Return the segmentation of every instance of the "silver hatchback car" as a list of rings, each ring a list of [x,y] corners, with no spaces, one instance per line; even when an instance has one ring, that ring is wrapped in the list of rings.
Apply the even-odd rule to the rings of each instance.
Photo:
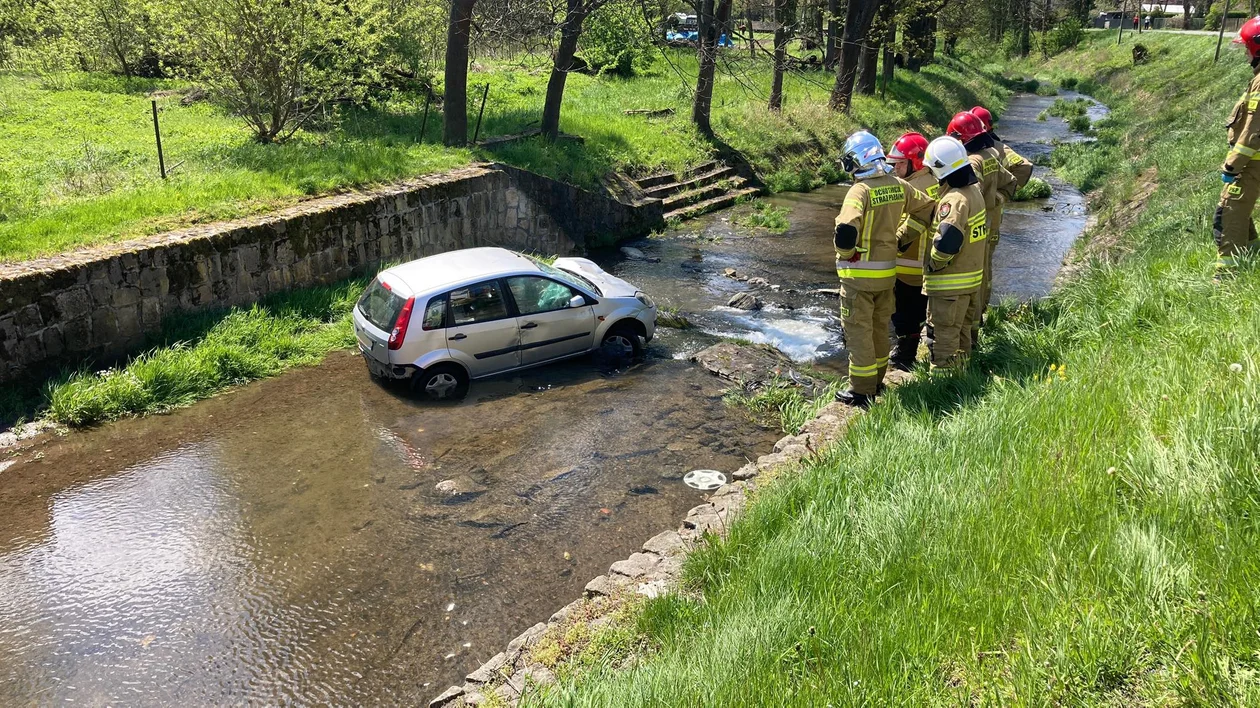
[[[603,271],[592,260],[564,257],[551,264],[501,248],[474,248],[443,253],[386,269],[365,290],[352,313],[358,345],[371,373],[378,378],[410,380],[415,391],[435,400],[460,398],[467,392],[470,380],[562,360],[605,347],[620,355],[635,356],[654,335],[657,310],[651,299],[632,285]]]

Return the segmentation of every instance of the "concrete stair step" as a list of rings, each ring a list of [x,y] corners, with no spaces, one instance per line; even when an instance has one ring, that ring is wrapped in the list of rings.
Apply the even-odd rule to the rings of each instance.
[[[734,204],[741,198],[757,194],[760,190],[755,187],[747,187],[723,194],[723,195],[688,205],[664,214],[664,219],[668,221],[673,220],[687,220],[709,212],[725,208]]]
[[[655,186],[645,191],[646,196],[665,199],[671,195],[709,185],[724,179],[737,176],[735,170],[729,167],[723,166],[716,169],[700,174],[684,181],[676,181]]]
[[[743,178],[736,177],[718,182],[709,182],[697,187],[675,193],[663,200],[663,206],[666,211],[674,210],[690,204],[698,203],[744,187],[746,182]]]
[[[724,166],[718,160],[711,160],[686,170],[680,175],[674,172],[665,172],[659,173],[635,180],[640,189],[647,190],[665,184],[686,181],[700,174],[712,171]]]

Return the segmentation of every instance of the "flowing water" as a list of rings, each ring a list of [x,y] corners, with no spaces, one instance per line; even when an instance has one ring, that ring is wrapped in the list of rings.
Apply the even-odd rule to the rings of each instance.
[[[579,595],[584,584],[658,531],[673,527],[703,496],[680,481],[693,468],[733,470],[770,447],[778,435],[724,408],[721,381],[679,359],[722,334],[775,344],[795,359],[827,363],[843,350],[834,300],[813,290],[835,287],[830,227],[843,187],[772,198],[791,209],[792,229],[776,237],[741,228],[720,213],[642,247],[658,263],[608,258],[605,265],[691,317],[700,327],[685,331],[662,330],[646,361],[621,371],[589,359],[474,384],[468,400],[452,406],[423,405],[371,382],[357,356],[336,352],[322,365],[251,385],[170,415],[126,421],[0,454],[0,705],[390,704],[423,702],[499,651],[509,639]],[[1051,178],[1057,193],[1049,201],[1014,206],[1006,218],[996,281],[998,296],[1035,297],[1048,291],[1064,253],[1085,223],[1080,194]],[[1045,150],[1033,141],[1068,137],[1061,121],[1034,121],[1050,99],[1021,97],[1000,126],[1016,148],[1029,157]],[[768,307],[751,313],[725,307],[728,297],[750,286],[722,275],[725,267],[779,286],[762,290]]]

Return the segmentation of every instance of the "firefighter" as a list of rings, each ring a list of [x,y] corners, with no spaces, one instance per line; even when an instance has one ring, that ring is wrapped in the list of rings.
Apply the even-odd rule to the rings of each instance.
[[[928,299],[928,320],[934,336],[930,344],[932,368],[956,367],[971,351],[973,346],[973,323],[980,317],[981,305],[980,294],[983,281],[987,248],[987,215],[980,180],[963,144],[955,138],[945,136],[933,140],[926,149],[924,161],[940,183],[941,189],[934,219],[931,246],[925,265],[923,291]]]
[[[1253,159],[1260,148],[1260,47],[1260,16],[1243,24],[1234,42],[1246,46],[1254,75],[1247,89],[1234,107],[1227,125],[1230,150],[1222,167],[1221,177],[1224,185],[1219,205],[1215,214],[1213,228],[1218,251],[1217,268],[1229,268],[1236,265],[1236,257],[1247,249],[1256,249],[1257,232],[1251,215],[1260,192],[1260,160]]]
[[[848,390],[837,393],[836,400],[853,406],[868,407],[879,390],[887,369],[890,344],[887,326],[894,312],[894,288],[898,250],[897,231],[903,215],[908,213],[923,221],[930,220],[935,202],[905,181],[893,175],[880,142],[870,132],[858,131],[846,140],[842,162],[843,169],[852,175],[855,182],[845,196],[841,212],[835,220],[834,241],[838,277],[841,281],[841,316],[850,357]]]
[[[993,140],[979,118],[970,112],[960,112],[953,117],[947,129],[947,134],[963,143],[979,182],[986,206],[986,225],[988,233],[994,231],[1000,223],[1003,204],[1014,197],[1016,190],[1016,178],[1002,165],[1000,156],[993,144]],[[987,244],[987,237],[984,274],[986,280],[981,289],[981,295],[991,292],[992,262],[992,245]],[[984,311],[987,306],[987,299],[980,299],[980,315],[973,320],[973,339],[977,338]]]
[[[979,119],[993,142],[994,149],[998,152],[1000,164],[1016,178],[1016,190],[1026,185],[1032,177],[1033,164],[1004,143],[995,132],[993,115],[982,106],[976,106],[970,112]],[[990,231],[988,237],[988,250],[986,266],[991,272],[993,255],[1000,241],[1002,217],[1002,210],[997,210],[994,222],[990,224]],[[991,294],[992,279],[988,278],[981,296],[982,302],[987,303]]]
[[[895,308],[892,320],[897,339],[890,360],[890,366],[905,371],[911,370],[916,359],[922,330],[927,318],[927,298],[922,292],[923,268],[927,239],[922,237],[931,225],[931,216],[927,220],[905,213],[898,228],[898,253],[894,291]],[[923,162],[923,153],[929,143],[924,136],[915,131],[898,137],[887,156],[895,175],[935,200],[940,188],[937,180]]]

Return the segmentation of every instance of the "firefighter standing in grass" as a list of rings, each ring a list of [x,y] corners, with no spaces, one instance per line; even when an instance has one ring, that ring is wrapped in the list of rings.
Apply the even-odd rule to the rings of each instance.
[[[993,141],[979,118],[970,112],[960,112],[953,117],[947,129],[948,136],[958,139],[963,145],[968,154],[968,158],[977,176],[985,204],[987,230],[991,232],[1000,224],[1002,205],[1014,197],[1016,190],[1016,178],[1002,166],[1000,155],[993,145]],[[989,280],[992,275],[992,246],[986,244],[984,275],[986,281],[982,284],[981,295],[986,294],[992,289]],[[987,300],[978,298],[980,310],[972,325],[972,340],[977,338]]]
[[[981,304],[980,293],[984,277],[987,248],[987,215],[979,178],[964,146],[959,140],[947,136],[934,139],[926,149],[924,161],[940,183],[941,190],[934,220],[931,247],[925,265],[923,292],[928,298],[928,322],[933,331],[933,339],[930,345],[932,368],[955,367],[972,351],[974,322],[980,318]]]
[[[834,241],[838,277],[841,281],[841,316],[850,357],[848,390],[836,394],[837,401],[866,408],[878,392],[888,365],[889,342],[888,325],[894,310],[894,289],[898,251],[897,230],[903,215],[908,213],[923,221],[930,219],[935,203],[930,197],[892,174],[881,144],[870,132],[860,131],[846,139],[842,161],[843,169],[854,177],[855,183],[846,194],[841,211],[835,220]]]
[[[894,291],[895,309],[892,319],[896,341],[890,360],[890,366],[908,372],[914,365],[923,327],[927,318],[927,299],[922,291],[924,259],[929,238],[922,238],[931,226],[932,215],[925,219],[906,213],[902,218],[897,234],[898,250]],[[912,132],[899,136],[887,156],[895,175],[935,200],[940,188],[937,179],[923,163],[923,157],[928,141],[922,134]]]
[[[975,106],[970,112],[978,118],[992,140],[994,149],[998,152],[1000,164],[1016,179],[1015,190],[1024,187],[1032,177],[1033,164],[1004,143],[995,132],[993,115],[982,106]],[[995,214],[996,218],[990,225],[986,266],[991,276],[993,254],[999,243],[1003,211],[999,209]],[[986,279],[981,297],[983,302],[987,303],[991,293],[992,282],[991,277]]]
[[[1260,16],[1244,23],[1235,42],[1246,46],[1254,75],[1248,87],[1234,108],[1227,125],[1230,150],[1222,167],[1222,179],[1224,186],[1219,205],[1215,213],[1213,228],[1218,251],[1217,268],[1229,268],[1234,266],[1236,257],[1246,250],[1256,248],[1257,232],[1251,215],[1260,192],[1260,160],[1255,159],[1260,146],[1260,48]]]

